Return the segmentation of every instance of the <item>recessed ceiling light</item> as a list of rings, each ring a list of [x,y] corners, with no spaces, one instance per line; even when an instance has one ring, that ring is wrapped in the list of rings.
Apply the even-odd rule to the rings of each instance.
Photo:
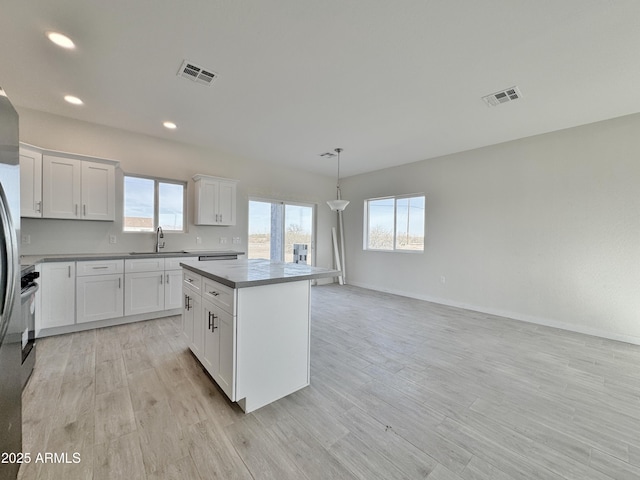
[[[82,105],[83,103],[83,101],[77,97],[71,95],[67,95],[64,97],[65,101],[74,105]]]
[[[172,129],[172,130],[177,128],[177,125],[174,123],[169,121],[165,121],[164,123],[163,121],[163,126],[168,129]]]
[[[70,49],[74,49],[75,45],[73,41],[67,36],[57,32],[47,32],[47,37],[54,43],[59,46],[63,48]]]

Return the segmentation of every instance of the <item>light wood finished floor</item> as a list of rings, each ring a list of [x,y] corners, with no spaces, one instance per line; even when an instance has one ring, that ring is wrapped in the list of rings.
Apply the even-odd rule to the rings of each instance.
[[[40,340],[36,370],[24,394],[24,446],[33,459],[38,452],[80,453],[80,464],[23,464],[21,479],[305,479],[421,479],[437,480],[598,479],[640,479],[640,347],[351,287],[327,286],[312,288],[312,386],[245,416],[236,405],[230,404],[201,369],[180,338],[180,316]]]

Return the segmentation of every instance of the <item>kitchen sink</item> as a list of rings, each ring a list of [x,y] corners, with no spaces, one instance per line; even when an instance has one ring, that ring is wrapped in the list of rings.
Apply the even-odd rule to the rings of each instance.
[[[150,252],[131,252],[128,254],[133,255],[170,255],[185,254],[189,253],[189,252],[182,250],[178,251],[172,251]]]

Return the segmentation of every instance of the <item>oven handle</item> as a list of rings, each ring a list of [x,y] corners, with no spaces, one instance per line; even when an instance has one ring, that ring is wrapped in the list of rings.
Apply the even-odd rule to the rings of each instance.
[[[35,293],[36,293],[39,288],[39,284],[35,283],[25,290],[21,292],[21,302],[29,296]]]

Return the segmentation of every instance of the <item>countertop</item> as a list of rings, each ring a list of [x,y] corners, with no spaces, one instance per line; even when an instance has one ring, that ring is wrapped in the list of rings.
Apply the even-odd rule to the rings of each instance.
[[[239,288],[315,279],[335,277],[339,275],[339,271],[301,264],[278,262],[260,259],[239,259],[237,260],[223,260],[212,262],[201,262],[189,260],[179,263],[185,268],[206,277],[232,288]]]
[[[91,260],[132,259],[137,259],[163,257],[171,258],[178,257],[192,257],[205,256],[210,257],[236,255],[243,255],[245,252],[233,251],[192,250],[188,251],[162,252],[158,253],[150,252],[119,253],[89,254],[57,254],[27,255],[19,257],[21,265],[31,265],[46,262],[65,262]]]

